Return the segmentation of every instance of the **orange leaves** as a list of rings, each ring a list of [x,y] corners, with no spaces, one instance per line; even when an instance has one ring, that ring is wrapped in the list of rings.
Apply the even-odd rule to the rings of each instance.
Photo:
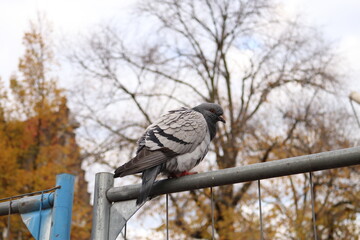
[[[87,191],[87,184],[84,179],[84,174],[81,168],[80,149],[75,140],[75,128],[70,117],[70,111],[67,105],[67,100],[61,89],[57,87],[56,81],[52,78],[50,70],[53,63],[53,53],[44,34],[36,25],[32,24],[29,32],[24,35],[25,54],[19,61],[19,74],[10,78],[10,94],[0,89],[0,147],[1,151],[0,158],[0,198],[54,187],[56,175],[64,172],[76,175],[83,179],[77,181],[75,198],[74,215],[78,219],[82,219],[82,226],[76,226],[77,230],[72,232],[72,239],[89,239],[91,219],[91,208],[89,204],[89,195]],[[24,237],[28,232],[19,221],[12,221],[12,230],[14,236],[20,232]]]

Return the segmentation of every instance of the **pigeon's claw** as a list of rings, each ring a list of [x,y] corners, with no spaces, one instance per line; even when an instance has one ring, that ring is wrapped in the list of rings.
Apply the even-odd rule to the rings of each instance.
[[[181,173],[180,172],[179,177],[180,177],[188,175],[193,175],[199,173],[197,172],[191,172],[185,171]]]
[[[169,178],[178,178],[184,176],[197,174],[199,172],[193,172],[183,171],[185,172],[177,173],[171,173],[169,176]]]

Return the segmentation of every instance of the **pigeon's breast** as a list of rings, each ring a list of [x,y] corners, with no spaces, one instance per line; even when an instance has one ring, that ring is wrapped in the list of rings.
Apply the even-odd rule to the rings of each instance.
[[[185,171],[189,171],[201,162],[205,156],[207,154],[210,142],[210,135],[208,131],[203,141],[191,152],[180,155],[173,158],[166,163],[165,167],[166,168],[162,171],[167,174],[172,173],[180,173]]]

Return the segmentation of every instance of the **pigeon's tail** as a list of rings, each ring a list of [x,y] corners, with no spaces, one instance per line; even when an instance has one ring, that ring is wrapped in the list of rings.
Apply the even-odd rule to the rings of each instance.
[[[154,182],[161,169],[161,165],[160,165],[144,170],[142,174],[142,184],[139,195],[137,199],[136,204],[139,205],[143,203],[148,197],[152,188]]]

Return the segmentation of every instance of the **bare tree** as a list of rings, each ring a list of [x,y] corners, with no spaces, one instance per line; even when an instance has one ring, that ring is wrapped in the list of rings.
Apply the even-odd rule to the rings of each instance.
[[[259,0],[220,1],[210,0],[192,1],[156,0],[140,2],[138,10],[139,16],[144,17],[151,23],[152,34],[129,40],[112,27],[105,27],[89,36],[87,44],[73,51],[70,58],[80,69],[88,84],[93,83],[94,88],[82,88],[77,93],[82,107],[79,113],[90,127],[84,141],[95,147],[85,155],[114,167],[126,161],[133,152],[135,142],[145,126],[171,106],[193,106],[203,101],[217,102],[224,108],[228,124],[222,126],[212,148],[214,158],[212,163],[219,168],[227,168],[254,162],[264,162],[274,158],[274,151],[293,142],[294,134],[300,125],[315,116],[310,114],[307,118],[286,121],[288,103],[293,95],[302,94],[296,106],[308,113],[319,92],[331,92],[339,82],[339,74],[336,68],[337,58],[329,44],[325,42],[316,30],[301,23],[301,19],[286,19],[278,13],[278,6],[271,1]],[[251,233],[256,221],[241,213],[239,206],[240,201],[249,201],[246,197],[251,188],[251,182],[237,186],[224,186],[215,190],[216,230],[221,239],[255,238],[259,233]],[[175,213],[174,227],[184,234],[196,238],[208,238],[210,225],[209,194],[205,191],[193,191],[188,195],[180,195],[171,198]],[[194,226],[190,225],[186,216],[189,205],[200,213]],[[239,227],[239,220],[250,223]],[[92,129],[102,130],[97,137]],[[242,217],[234,216],[235,211]]]
[[[355,239],[359,233],[357,221],[352,221],[359,212],[359,188],[358,183],[360,167],[350,167],[312,173],[313,177],[315,204],[314,208],[316,219],[316,231],[319,239]],[[334,110],[329,104],[315,103],[308,110],[294,109],[285,113],[286,121],[298,122],[298,127],[294,130],[292,138],[287,143],[273,152],[276,156],[282,158],[333,150],[352,146],[350,137],[356,123],[349,121],[350,115],[343,109]],[[289,230],[277,235],[275,239],[307,239],[314,238],[312,219],[309,174],[288,176],[281,179],[269,180],[264,186],[267,205],[272,209],[266,215],[271,218],[273,225],[280,225]],[[276,191],[272,185],[280,185],[284,186]]]

